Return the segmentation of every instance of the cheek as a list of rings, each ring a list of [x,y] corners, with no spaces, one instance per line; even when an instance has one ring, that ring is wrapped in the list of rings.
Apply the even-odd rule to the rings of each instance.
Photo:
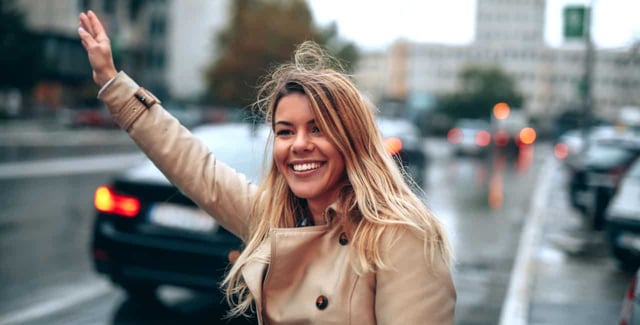
[[[273,158],[275,163],[279,170],[281,168],[281,164],[283,164],[285,160],[286,162],[288,152],[287,148],[283,144],[279,143],[275,142],[273,148]]]

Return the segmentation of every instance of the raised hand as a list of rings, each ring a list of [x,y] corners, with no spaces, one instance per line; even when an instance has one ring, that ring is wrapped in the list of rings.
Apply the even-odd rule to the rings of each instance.
[[[87,52],[90,64],[93,70],[93,78],[97,85],[101,87],[108,81],[116,75],[117,71],[114,64],[111,50],[110,41],[101,23],[95,14],[90,10],[86,13],[81,13],[79,17],[79,23],[78,32],[83,46]]]

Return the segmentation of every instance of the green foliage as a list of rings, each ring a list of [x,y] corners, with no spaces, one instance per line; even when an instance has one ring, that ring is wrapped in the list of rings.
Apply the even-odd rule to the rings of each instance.
[[[473,118],[488,119],[491,117],[493,106],[499,102],[506,102],[512,108],[522,108],[523,96],[517,91],[515,83],[511,77],[498,67],[492,66],[469,66],[461,70],[458,76],[460,85],[458,89],[453,92],[441,95],[438,99],[437,111],[453,119],[464,118]]]
[[[334,24],[324,29],[314,26],[311,11],[304,0],[238,0],[233,2],[232,16],[228,28],[220,33],[217,38],[220,51],[219,58],[206,70],[207,92],[210,101],[226,105],[244,107],[254,102],[257,89],[261,78],[275,65],[289,61],[296,46],[307,40],[313,40],[324,46],[343,63],[347,70],[354,66],[358,57],[358,51],[354,44],[341,41],[338,37],[337,29]]]
[[[0,0],[0,89],[15,88],[23,90],[31,88],[37,81],[42,71],[40,42],[37,37],[28,31],[25,26],[23,14],[16,7],[13,0]]]

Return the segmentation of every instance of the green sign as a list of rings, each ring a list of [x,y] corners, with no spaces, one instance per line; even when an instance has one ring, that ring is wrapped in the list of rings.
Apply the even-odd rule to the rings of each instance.
[[[585,37],[588,26],[590,10],[585,6],[572,5],[564,8],[564,17],[563,21],[564,29],[563,34],[566,39],[581,39]]]

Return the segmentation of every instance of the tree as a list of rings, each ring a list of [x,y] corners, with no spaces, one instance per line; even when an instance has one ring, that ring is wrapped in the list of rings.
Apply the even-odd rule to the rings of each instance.
[[[337,29],[334,24],[324,29],[314,27],[311,11],[304,0],[238,0],[233,2],[232,17],[228,27],[216,37],[221,56],[206,70],[207,94],[210,101],[225,105],[245,107],[254,101],[259,81],[273,66],[290,60],[292,53],[296,46],[306,40],[313,40],[327,48],[331,53],[344,62],[344,66],[349,70],[355,63],[358,56],[357,48],[351,43],[342,41],[338,38]]]
[[[0,90],[5,89],[18,89],[22,91],[26,91],[33,87],[39,78],[42,69],[40,55],[40,43],[37,37],[28,31],[24,22],[24,16],[16,7],[13,0],[0,0],[0,72]]]
[[[509,76],[501,69],[495,66],[469,66],[461,70],[458,76],[460,87],[453,92],[441,95],[438,99],[437,111],[453,119],[464,118],[470,118],[489,119],[492,113],[493,106],[499,102],[506,102],[511,107],[516,109],[522,107],[523,97],[517,90],[513,79]]]

